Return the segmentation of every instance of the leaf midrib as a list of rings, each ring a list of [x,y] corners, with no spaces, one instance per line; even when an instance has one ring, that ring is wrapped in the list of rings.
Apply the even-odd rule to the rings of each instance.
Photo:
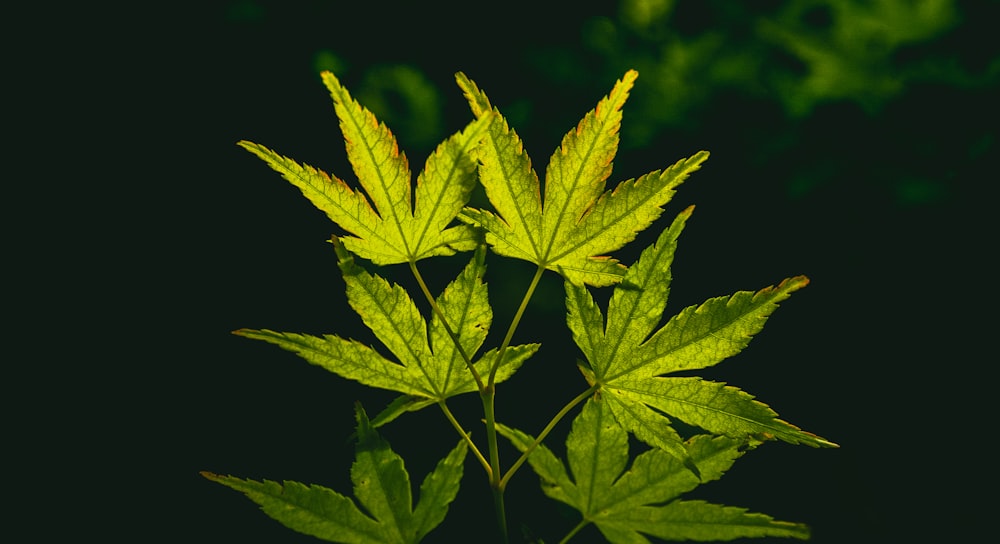
[[[588,237],[571,237],[564,245],[565,249],[550,258],[549,263],[555,263],[578,250],[598,237],[602,232],[619,225],[623,218],[627,217],[648,202],[652,200],[664,190],[673,188],[675,184],[671,183],[656,191],[651,192],[636,205],[630,206],[624,209],[623,213],[613,216],[613,221],[602,223],[602,229],[595,234]],[[631,182],[635,185],[648,179],[648,175],[634,181],[630,179],[622,182],[613,190],[607,190],[602,193],[580,220],[577,227],[578,232],[586,223],[600,200],[604,198],[612,198],[615,192],[625,184]],[[575,243],[570,243],[575,238],[577,239]]]
[[[340,179],[307,164],[301,164],[267,147],[249,141],[245,143],[249,145],[254,149],[247,149],[270,164],[274,164],[276,158],[284,173],[298,179],[302,185],[321,195],[332,207],[340,210],[347,215],[354,218],[356,223],[373,238],[380,240],[387,246],[391,247],[388,241],[375,229],[340,205],[330,194],[327,189],[335,183],[340,183],[348,193],[370,208],[371,204],[366,197],[350,187]],[[315,181],[316,176],[320,177],[318,187]],[[351,233],[359,236],[359,233]],[[295,167],[290,167],[288,163]]]
[[[409,342],[402,342],[406,346],[406,350],[410,355],[434,393],[435,398],[442,398],[442,394],[425,368],[421,358],[418,353],[414,350],[414,346]],[[401,339],[405,338],[399,325],[400,320],[390,319],[391,329],[394,332],[396,337]],[[377,293],[363,286],[363,288],[371,300],[377,300]],[[388,316],[392,315],[388,308],[380,307],[381,311]],[[428,346],[428,356],[433,358],[433,354]],[[424,343],[428,344],[426,336],[423,339]],[[426,333],[426,322],[424,322],[424,328]],[[375,335],[379,335],[378,330]],[[420,319],[423,319],[421,315]]]
[[[582,174],[581,173],[587,165],[589,159],[592,155],[599,139],[599,136],[603,134],[603,130],[607,124],[607,120],[600,120],[600,129],[587,147],[582,159],[578,164],[575,175],[572,177],[573,181],[560,209],[552,226],[552,233],[545,251],[545,260],[549,260],[549,254],[553,249],[558,234],[564,230],[559,228],[566,224],[570,230],[577,226],[577,220],[569,221],[565,221],[564,218],[572,200],[569,196],[580,186]],[[546,207],[544,203],[542,210],[544,220]],[[567,157],[571,150],[567,149]],[[550,180],[546,179],[546,184],[550,183]],[[553,262],[559,258],[552,259]]]
[[[657,266],[666,255],[664,248],[656,248],[656,256],[654,262],[649,264],[650,268],[645,281],[639,287],[641,293],[643,293],[654,277],[662,277],[670,274],[656,274]],[[628,326],[622,329],[622,333],[614,343],[613,348],[606,358],[607,364],[609,367],[611,362],[616,360],[616,354],[629,335],[628,333],[633,331],[634,327]],[[632,318],[636,313],[643,299],[642,294],[640,294],[629,310],[626,317],[621,318],[630,324],[633,322]],[[605,342],[607,339],[606,330],[608,325],[605,325]],[[640,342],[635,346],[640,347],[644,342]],[[611,313],[610,306],[608,311],[609,317]],[[648,266],[644,261],[643,266]],[[610,381],[615,378],[609,378]]]
[[[364,142],[364,149],[369,157],[369,161],[377,175],[378,180],[383,192],[387,196],[391,194],[386,183],[385,177],[376,158],[367,134],[363,129],[363,124],[359,122],[353,109],[347,107],[347,103],[354,103],[353,99],[348,96],[342,87],[338,86],[339,99],[345,110],[349,113],[348,117],[354,126],[357,133],[361,135]],[[411,259],[413,255],[403,228],[402,222],[397,213],[397,206],[389,205],[390,214],[404,248],[404,254]],[[377,132],[380,127],[379,122],[372,116]],[[407,202],[406,204],[412,217],[412,202]],[[381,215],[382,211],[379,207],[377,212]]]
[[[447,192],[448,186],[455,178],[460,164],[458,160],[454,160],[448,174],[443,182],[442,187],[432,205],[427,215],[427,219],[420,229],[415,240],[414,254],[420,251],[437,211],[441,207],[444,200],[444,196]],[[461,146],[456,146],[455,150],[456,154],[466,152],[471,138],[466,138]],[[413,216],[416,217],[416,206],[420,203],[415,199]],[[422,255],[408,255],[409,258],[417,259]],[[433,250],[433,245],[432,247],[423,251],[429,251]],[[419,175],[418,177],[418,185],[421,181]],[[446,226],[447,225],[442,225],[442,229]]]
[[[761,427],[775,431],[773,434],[777,436],[787,436],[787,428],[771,423],[763,423],[753,419],[737,414],[712,407],[706,404],[693,402],[670,395],[654,395],[648,392],[629,388],[629,387],[617,385],[610,385],[609,388],[627,392],[643,396],[655,396],[681,404],[706,410],[717,414],[721,414],[752,424],[751,427]],[[653,379],[676,381],[679,380],[691,380],[691,378],[661,377]],[[649,406],[648,402],[642,401],[632,401],[635,402],[641,402]],[[695,378],[699,381],[706,381],[699,378]],[[708,383],[717,384],[717,382],[705,382]]]
[[[625,375],[635,371],[657,360],[668,357],[675,352],[700,342],[709,336],[716,336],[716,332],[729,327],[751,317],[758,317],[751,311],[765,305],[757,306],[731,320],[724,321],[721,326],[712,328],[688,341],[683,342],[665,352],[649,354],[637,363],[617,373],[605,377],[604,383],[609,383]],[[669,322],[645,341],[635,347],[641,355],[651,350],[649,342],[659,334],[666,334],[666,328],[671,326]],[[684,310],[695,308],[694,313],[699,307],[689,307]]]
[[[511,202],[515,204],[514,208],[521,224],[524,226],[525,233],[535,253],[535,257],[538,261],[539,266],[547,266],[548,262],[542,258],[539,245],[534,236],[528,219],[524,214],[513,194],[510,193],[511,185],[510,181],[512,178],[508,169],[508,162],[503,159],[504,155],[498,145],[497,138],[493,137],[488,139],[493,148],[497,158],[497,164],[503,174],[503,178],[506,183],[508,197]],[[506,125],[506,122],[495,109],[494,111],[501,121],[502,127],[498,130],[505,130],[509,136],[508,145],[513,145],[518,139],[516,133]],[[524,153],[523,146],[521,152]]]

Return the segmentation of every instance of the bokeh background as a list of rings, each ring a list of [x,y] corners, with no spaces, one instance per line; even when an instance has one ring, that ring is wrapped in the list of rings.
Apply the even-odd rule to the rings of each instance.
[[[635,177],[707,148],[713,155],[681,188],[660,222],[617,256],[627,263],[686,205],[698,206],[680,242],[668,315],[713,296],[758,289],[802,273],[813,282],[782,305],[746,351],[703,374],[753,393],[789,421],[842,445],[830,451],[771,442],[742,458],[726,476],[691,495],[812,525],[814,542],[971,542],[992,525],[994,397],[995,203],[1000,45],[995,35],[998,2],[945,0],[768,0],[764,1],[626,0],[602,2],[381,2],[230,0],[123,7],[73,5],[40,15],[37,38],[11,50],[42,54],[24,65],[28,89],[37,121],[25,125],[21,142],[57,142],[62,147],[30,161],[30,178],[45,195],[31,225],[67,223],[43,243],[28,247],[51,299],[14,291],[12,300],[30,300],[20,322],[39,333],[31,352],[45,355],[34,404],[16,404],[44,421],[13,417],[15,451],[46,461],[45,470],[17,472],[31,479],[24,510],[39,514],[39,504],[66,504],[67,518],[45,514],[30,526],[38,534],[102,535],[107,541],[312,542],[270,520],[241,495],[200,478],[199,471],[322,484],[348,494],[354,401],[376,413],[393,395],[364,389],[275,348],[228,334],[244,326],[372,339],[347,306],[329,237],[337,228],[264,164],[234,144],[248,138],[351,181],[335,114],[317,73],[327,68],[394,130],[415,174],[434,145],[471,119],[453,74],[462,70],[482,87],[518,131],[539,173],[565,133],[632,67],[640,74],[624,112],[621,148],[610,183]],[[561,283],[548,275],[514,341],[541,341],[544,349],[498,393],[501,420],[531,432],[584,386],[564,323]],[[430,409],[405,416],[384,430],[418,483],[456,439],[439,413]],[[491,542],[493,521],[485,479],[472,459],[450,519],[427,539],[431,542]],[[573,514],[542,497],[533,473],[523,471],[508,491],[511,527],[555,543],[575,522]],[[488,275],[500,334],[530,278],[530,266],[490,258]],[[436,290],[464,264],[463,256],[426,263],[427,274],[443,273]],[[453,402],[468,427],[477,428],[478,400],[473,395]],[[567,425],[549,443],[559,451]],[[406,283],[403,269],[382,272]],[[592,530],[573,541],[599,541]]]

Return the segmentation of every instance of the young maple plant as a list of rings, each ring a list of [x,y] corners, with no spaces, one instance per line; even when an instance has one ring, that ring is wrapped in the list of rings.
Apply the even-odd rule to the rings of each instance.
[[[408,164],[389,129],[356,101],[331,72],[321,76],[333,99],[359,190],[318,169],[294,161],[254,142],[239,142],[295,186],[345,232],[332,239],[350,305],[394,358],[390,359],[365,344],[338,336],[242,329],[234,334],[271,343],[351,381],[401,394],[373,419],[356,404],[356,458],[351,469],[354,499],[326,487],[295,482],[257,481],[205,472],[204,477],[241,492],[290,529],[336,543],[417,543],[444,521],[461,483],[466,456],[471,452],[490,482],[500,541],[509,541],[504,490],[525,463],[538,475],[544,494],[579,511],[579,521],[559,542],[567,542],[592,523],[610,543],[645,543],[649,539],[706,541],[768,536],[808,539],[809,527],[738,508],[679,498],[700,484],[720,478],[738,458],[770,439],[824,448],[837,445],[781,420],[773,410],[736,386],[671,373],[708,368],[742,351],[782,300],[808,283],[807,277],[792,277],[755,292],[739,292],[686,308],[659,327],[670,290],[671,266],[678,238],[694,208],[683,209],[628,268],[609,256],[657,220],[677,187],[709,157],[704,150],[663,169],[605,188],[618,147],[622,108],[638,74],[630,70],[562,141],[549,160],[543,187],[516,133],[479,88],[461,72],[456,77],[475,119],[436,148],[413,185]],[[498,384],[511,378],[541,346],[510,343],[545,271],[563,277],[568,330],[582,355],[580,393],[541,426],[536,436],[500,423],[494,409]],[[434,405],[456,431],[457,443],[421,483],[416,502],[404,462],[376,430],[406,413]],[[496,257],[526,260],[537,267],[499,346],[483,349],[494,316],[484,280],[488,247]],[[417,266],[422,259],[471,251],[469,263],[435,298]],[[485,437],[477,440],[447,405],[450,398],[470,393],[481,397]],[[407,290],[366,269],[360,258],[378,266],[408,265],[428,309],[423,312]],[[543,442],[552,430],[567,417],[573,417],[562,459]],[[505,467],[499,456],[498,440],[507,439],[522,455]],[[492,210],[468,207],[475,184],[481,184]],[[595,302],[591,289],[613,288],[605,310]],[[630,457],[629,435],[650,447]],[[686,424],[683,434],[674,428],[671,417]]]

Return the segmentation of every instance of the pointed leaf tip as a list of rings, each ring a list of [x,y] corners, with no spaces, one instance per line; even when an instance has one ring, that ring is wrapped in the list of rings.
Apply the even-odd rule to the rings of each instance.
[[[473,114],[478,118],[480,118],[493,112],[494,109],[485,93],[480,89],[476,83],[467,77],[465,73],[458,71],[455,75],[456,81],[470,105]]]
[[[371,429],[370,422],[366,413],[360,401],[356,401],[354,405],[355,409],[355,417],[359,433],[362,431],[370,431]]]
[[[297,162],[260,145],[244,140],[237,144],[256,155],[301,191],[317,209],[322,211],[346,233],[341,242],[355,255],[379,265],[400,264],[435,256],[443,256],[473,249],[476,235],[468,225],[449,226],[467,202],[476,181],[475,164],[470,155],[487,121],[474,122],[444,141],[432,154],[414,184],[407,159],[389,128],[356,100],[331,71],[322,71],[321,78],[332,99],[349,160],[360,188],[353,187],[338,177],[306,164]]]
[[[546,168],[544,191],[519,138],[495,108],[491,108],[484,94],[461,72],[456,77],[477,116],[485,116],[489,110],[496,118],[478,152],[480,181],[494,210],[465,209],[459,216],[460,221],[485,229],[487,241],[495,253],[531,262],[557,272],[574,283],[603,286],[620,283],[626,268],[609,255],[631,241],[660,215],[676,188],[708,156],[704,152],[680,161],[666,170],[653,172],[636,179],[623,181],[610,191],[605,188],[618,147],[623,106],[638,72],[630,69],[583,119],[565,135]]]

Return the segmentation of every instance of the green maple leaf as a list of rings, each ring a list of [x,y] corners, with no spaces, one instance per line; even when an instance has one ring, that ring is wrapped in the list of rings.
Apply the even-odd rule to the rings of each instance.
[[[347,155],[360,184],[371,201],[342,180],[306,164],[300,164],[259,144],[242,140],[239,145],[255,154],[299,189],[311,202],[334,222],[353,236],[343,236],[342,241],[350,251],[379,265],[413,262],[424,258],[474,249],[480,236],[466,224],[449,225],[467,202],[476,181],[476,167],[468,152],[481,138],[489,119],[479,119],[445,141],[429,156],[413,190],[407,160],[389,129],[352,98],[332,73],[323,71],[322,78],[331,95],[346,143]]]
[[[444,520],[449,506],[456,496],[463,473],[463,464],[467,450],[466,442],[461,440],[422,482],[418,503],[414,509],[410,480],[402,459],[376,432],[359,406],[357,410],[358,426],[356,456],[351,472],[355,495],[362,508],[349,498],[323,486],[307,485],[293,481],[257,481],[202,472],[206,478],[241,492],[260,506],[265,513],[290,529],[328,541],[349,544],[404,544],[417,543]]]
[[[461,352],[448,334],[437,314],[433,314],[429,334],[427,323],[417,306],[404,289],[364,270],[335,239],[335,247],[347,288],[348,301],[365,323],[398,361],[390,360],[370,346],[334,335],[317,336],[260,329],[239,329],[235,334],[268,342],[298,354],[307,361],[344,377],[372,387],[400,392],[405,395],[390,407],[394,410],[377,418],[379,426],[402,411],[418,409],[462,393],[479,391],[461,353],[471,357],[481,348],[493,319],[486,286],[482,280],[485,273],[485,250],[480,246],[464,269],[436,299],[436,303],[458,339]],[[538,343],[508,347],[497,373],[496,382],[506,380],[539,348]],[[497,353],[494,348],[481,356],[473,365],[481,375],[491,368]]]
[[[809,282],[804,276],[788,278],[775,287],[768,287],[757,292],[739,292],[729,297],[712,298],[700,305],[686,308],[654,332],[662,317],[669,293],[671,278],[670,268],[679,236],[694,207],[690,207],[681,213],[650,247],[646,248],[615,289],[609,302],[606,321],[586,287],[566,281],[568,324],[589,365],[580,367],[591,384],[599,384],[602,397],[621,425],[642,440],[686,460],[687,451],[682,439],[671,426],[667,415],[714,433],[741,439],[752,437],[759,440],[775,438],[794,444],[805,444],[817,447],[836,447],[833,443],[779,419],[773,410],[737,388],[695,377],[663,377],[668,373],[709,367],[742,351],[782,300]]]
[[[581,122],[564,136],[561,144],[552,155],[546,171],[543,197],[539,181],[519,138],[481,90],[461,72],[456,76],[478,120],[490,120],[483,142],[473,153],[480,162],[479,179],[496,212],[467,208],[459,214],[459,219],[484,228],[490,245],[497,254],[525,260],[555,271],[576,282],[599,286],[611,285],[620,281],[625,269],[618,261],[605,255],[624,246],[658,217],[678,186],[707,159],[709,153],[702,151],[665,169],[622,182],[612,191],[604,190],[618,146],[622,107],[637,76],[636,71],[629,71]]]
[[[629,458],[627,431],[622,428],[605,395],[589,399],[574,421],[566,442],[568,467],[550,450],[541,444],[529,453],[528,462],[539,477],[545,494],[578,510],[584,519],[576,530],[592,522],[612,544],[649,544],[648,535],[667,540],[719,541],[747,537],[775,536],[808,539],[810,530],[805,525],[775,520],[767,515],[747,512],[745,509],[677,498],[702,483],[718,479],[745,450],[745,442],[722,436],[698,435],[683,444],[687,458],[697,465],[701,478],[697,477],[672,455],[655,448],[636,456],[629,469],[625,471]],[[498,424],[498,431],[506,437],[522,452],[528,451],[535,438],[517,430]]]

